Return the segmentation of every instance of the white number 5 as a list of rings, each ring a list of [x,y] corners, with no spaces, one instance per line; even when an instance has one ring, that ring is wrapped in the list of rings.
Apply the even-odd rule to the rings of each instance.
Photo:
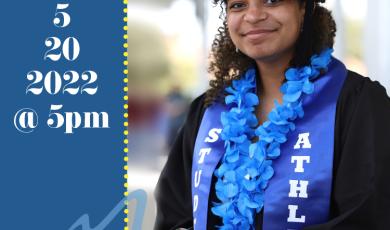
[[[63,28],[69,25],[71,20],[70,16],[68,13],[58,10],[63,10],[67,8],[70,5],[68,4],[57,4],[57,6],[54,20],[53,21],[54,25],[58,27]]]

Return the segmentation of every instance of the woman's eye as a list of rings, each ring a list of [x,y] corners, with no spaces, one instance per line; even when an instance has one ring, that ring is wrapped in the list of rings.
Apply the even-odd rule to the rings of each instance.
[[[283,0],[264,0],[264,4],[270,6],[276,5],[282,1]]]
[[[229,9],[239,9],[245,6],[245,4],[240,2],[235,2],[237,3],[233,3],[229,4]]]

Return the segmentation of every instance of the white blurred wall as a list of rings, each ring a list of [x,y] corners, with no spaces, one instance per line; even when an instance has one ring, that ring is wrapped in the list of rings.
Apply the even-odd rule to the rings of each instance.
[[[373,1],[368,1],[367,14],[365,28],[364,45],[365,49],[365,61],[367,65],[368,73],[369,77],[372,79],[378,80],[381,84],[387,88],[387,93],[390,94],[390,25],[390,0],[377,0]]]

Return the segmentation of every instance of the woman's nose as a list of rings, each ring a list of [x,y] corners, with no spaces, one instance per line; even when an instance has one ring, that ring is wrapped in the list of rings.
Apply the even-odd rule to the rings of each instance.
[[[249,4],[249,5],[246,12],[245,11],[244,20],[246,21],[253,24],[266,19],[267,17],[267,13],[265,7],[260,4],[257,2],[255,3]]]

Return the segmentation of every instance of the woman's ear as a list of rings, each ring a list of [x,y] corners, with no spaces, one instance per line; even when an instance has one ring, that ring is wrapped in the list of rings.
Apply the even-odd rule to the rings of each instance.
[[[303,1],[300,4],[299,13],[300,25],[300,29],[302,33],[303,30],[305,17],[306,7],[306,3],[307,2]]]
[[[302,1],[302,3],[300,5],[300,15],[302,23],[302,25],[304,20],[306,9],[306,1]]]

